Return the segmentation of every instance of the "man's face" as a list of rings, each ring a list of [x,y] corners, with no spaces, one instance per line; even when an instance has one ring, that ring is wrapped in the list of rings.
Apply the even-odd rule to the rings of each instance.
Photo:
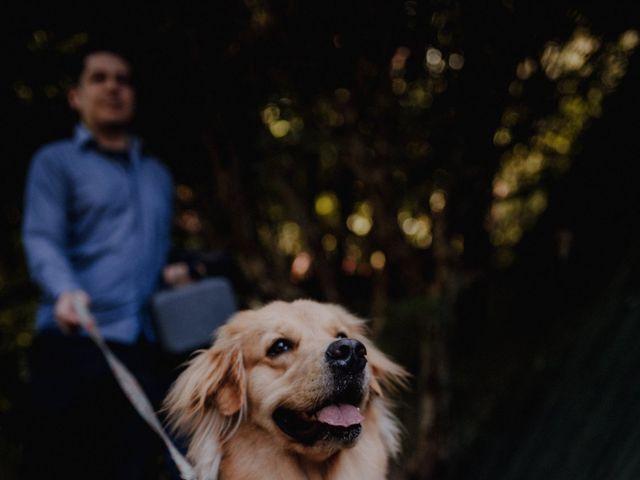
[[[133,117],[135,108],[135,94],[130,82],[130,67],[122,58],[115,54],[107,52],[97,52],[86,57],[85,64],[77,85],[69,91],[69,101],[72,108],[78,112],[83,122],[91,129],[118,129],[127,127]]]

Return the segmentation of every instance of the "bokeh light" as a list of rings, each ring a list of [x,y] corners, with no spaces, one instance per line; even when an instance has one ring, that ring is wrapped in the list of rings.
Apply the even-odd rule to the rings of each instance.
[[[534,225],[538,217],[547,207],[547,193],[541,184],[548,174],[560,174],[568,169],[579,138],[592,119],[600,116],[604,97],[612,92],[626,72],[629,56],[638,43],[638,32],[632,29],[622,34],[618,42],[603,43],[583,27],[578,27],[566,43],[548,42],[538,61],[548,80],[554,82],[558,98],[556,111],[534,122],[534,133],[527,140],[515,144],[503,154],[501,164],[493,179],[493,200],[486,223],[493,244],[499,247],[512,247],[518,243],[527,229]],[[512,128],[520,122],[521,117],[517,106],[510,106],[505,111],[493,139],[495,146],[503,148],[511,145],[514,141]],[[523,84],[536,72],[538,63],[534,59],[527,57],[516,66],[517,79],[508,88],[512,95],[519,97],[523,91]],[[502,263],[507,266],[509,256],[502,251]]]
[[[294,259],[291,265],[290,274],[293,281],[299,281],[305,278],[308,274],[313,261],[311,254],[308,252],[304,251],[297,254]]]
[[[378,270],[383,270],[385,266],[386,262],[386,256],[382,251],[378,250],[372,253],[370,257],[370,263],[373,269]]]

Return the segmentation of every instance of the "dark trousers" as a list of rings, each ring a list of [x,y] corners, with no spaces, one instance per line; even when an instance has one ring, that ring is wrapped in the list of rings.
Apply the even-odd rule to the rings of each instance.
[[[164,445],[133,408],[116,382],[100,351],[89,338],[75,336],[37,335],[30,356],[31,384],[30,427],[24,454],[24,478],[71,479],[161,479]],[[131,371],[138,380],[156,409],[159,405],[173,377],[173,372],[156,347],[148,344],[126,345],[110,343],[113,352]]]

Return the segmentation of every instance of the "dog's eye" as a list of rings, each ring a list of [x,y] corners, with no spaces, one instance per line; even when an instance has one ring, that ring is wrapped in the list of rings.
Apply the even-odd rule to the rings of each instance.
[[[279,355],[292,349],[293,347],[293,343],[291,340],[284,338],[280,338],[273,343],[267,352],[267,356],[271,357],[275,357]]]
[[[348,338],[348,335],[347,334],[343,332],[340,332],[336,334],[336,338]]]

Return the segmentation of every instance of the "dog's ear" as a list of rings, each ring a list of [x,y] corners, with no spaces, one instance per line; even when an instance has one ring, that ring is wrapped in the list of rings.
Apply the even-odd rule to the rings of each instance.
[[[210,349],[199,352],[189,363],[173,385],[164,402],[164,409],[168,414],[168,421],[174,430],[189,439],[188,458],[192,461],[198,478],[207,479],[216,479],[222,455],[220,445],[233,435],[245,415],[246,403],[246,378],[239,338],[229,334],[229,326],[223,326],[218,333],[218,339]]]
[[[391,360],[370,341],[364,337],[362,340],[367,350],[367,358],[372,371],[371,388],[378,396],[384,397],[384,391],[395,391],[399,387],[406,388],[410,374],[401,366]]]
[[[172,425],[181,431],[188,433],[200,422],[206,414],[215,411],[223,417],[230,417],[240,412],[245,404],[246,388],[246,376],[241,352],[236,343],[228,341],[217,342],[209,349],[201,352],[189,362],[188,366],[181,374],[172,387],[165,401],[165,406]]]
[[[204,363],[206,371],[199,395],[204,395],[205,402],[210,403],[224,416],[230,416],[239,412],[244,402],[245,390],[245,373],[241,354],[239,350],[224,351],[217,349],[207,352]]]

